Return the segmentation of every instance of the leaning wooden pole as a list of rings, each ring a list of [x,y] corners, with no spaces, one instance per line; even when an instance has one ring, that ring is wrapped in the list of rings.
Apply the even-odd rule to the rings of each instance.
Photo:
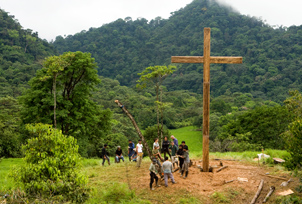
[[[142,141],[143,145],[147,151],[148,154],[150,159],[152,159],[152,155],[148,145],[141,132],[136,122],[135,121],[135,120],[128,110],[127,110],[121,102],[118,101],[120,100],[115,100],[115,102],[124,112],[129,118],[131,121],[137,132],[139,136]]]
[[[262,178],[261,181],[259,185],[258,189],[255,195],[250,204],[255,204],[256,201],[260,194],[263,187],[264,181]]]
[[[209,172],[209,141],[210,115],[210,28],[204,28],[204,65],[203,76],[204,74],[203,81],[203,171],[205,172]]]

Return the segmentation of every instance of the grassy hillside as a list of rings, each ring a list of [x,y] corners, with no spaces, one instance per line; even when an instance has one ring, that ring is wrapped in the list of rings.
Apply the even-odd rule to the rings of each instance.
[[[170,130],[171,134],[172,134],[178,139],[179,143],[180,145],[182,141],[185,141],[189,148],[190,152],[198,153],[202,152],[202,131],[197,131],[197,128],[193,126],[189,126],[181,128],[177,129],[174,129]]]

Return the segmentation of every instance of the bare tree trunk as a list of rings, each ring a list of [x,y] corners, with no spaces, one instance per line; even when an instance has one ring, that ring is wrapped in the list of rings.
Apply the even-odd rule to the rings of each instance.
[[[115,100],[115,102],[124,112],[129,118],[130,119],[138,134],[140,138],[141,139],[144,146],[147,151],[150,158],[151,159],[152,159],[152,155],[148,145],[139,128],[133,117],[129,112],[124,106],[122,103],[117,100]]]
[[[54,98],[54,127],[56,128],[57,127],[56,118],[56,84],[57,72],[54,76],[53,84]]]
[[[160,136],[160,130],[159,115],[159,103],[158,105],[159,99],[159,85],[160,84],[156,83],[156,105],[157,111],[156,109],[157,113],[157,135],[160,141],[159,141],[162,146],[162,138]]]
[[[160,108],[161,116],[161,141],[163,141],[163,110],[162,95],[162,89],[160,86],[160,100],[161,110]]]

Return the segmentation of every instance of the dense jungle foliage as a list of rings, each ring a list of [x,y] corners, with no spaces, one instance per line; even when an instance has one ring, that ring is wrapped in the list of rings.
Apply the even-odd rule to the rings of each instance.
[[[7,95],[15,97],[20,96],[25,89],[29,87],[27,83],[35,74],[36,71],[42,67],[41,62],[46,56],[52,55],[57,53],[51,44],[50,44],[45,40],[40,39],[37,32],[33,32],[29,29],[23,29],[22,27],[14,17],[3,10],[0,9],[0,96],[7,96]]]
[[[170,56],[175,55],[203,55],[203,27],[211,27],[212,31],[211,47],[213,56],[243,56],[245,62],[241,65],[211,65],[211,120],[210,138],[215,151],[231,151],[258,150],[262,148],[285,149],[283,134],[297,115],[290,107],[284,107],[283,101],[288,97],[291,89],[301,91],[300,66],[302,48],[301,41],[302,27],[293,26],[288,28],[281,27],[274,29],[260,20],[242,15],[213,1],[203,0],[195,0],[184,8],[172,13],[169,19],[156,18],[149,22],[143,18],[134,20],[130,18],[120,19],[99,28],[93,28],[65,38],[58,36],[54,42],[50,43],[39,38],[37,33],[23,29],[16,19],[4,11],[0,9],[0,112],[0,157],[22,157],[21,144],[25,144],[30,135],[24,128],[26,124],[39,122],[54,124],[54,92],[53,85],[56,84],[58,128],[68,135],[74,136],[78,141],[80,155],[87,157],[100,156],[100,150],[103,144],[108,143],[110,155],[114,155],[115,149],[119,144],[126,153],[128,140],[137,141],[138,136],[130,121],[113,101],[117,99],[123,103],[133,116],[142,130],[152,130],[157,122],[156,95],[156,87],[149,83],[144,90],[135,87],[140,74],[148,67],[156,65],[170,65]],[[172,129],[192,125],[202,131],[202,64],[177,64],[177,69],[162,82],[162,102],[168,104],[163,113],[163,123],[165,128]],[[92,78],[95,83],[90,84],[88,79],[80,82],[81,86],[70,86],[69,82],[75,80],[83,68],[81,60],[60,72],[55,80],[46,70],[44,58],[64,52],[70,52],[93,61]],[[75,88],[75,97],[69,99],[65,91],[70,87]],[[302,103],[297,102],[296,108]]]
[[[169,65],[171,56],[190,56],[203,55],[203,27],[211,27],[211,56],[243,56],[244,63],[240,65],[211,65],[211,91],[213,96],[238,92],[251,93],[253,97],[272,100],[281,103],[288,95],[288,88],[301,90],[301,76],[302,26],[292,26],[288,28],[280,27],[275,29],[258,19],[242,15],[225,6],[220,5],[214,1],[204,0],[195,0],[190,4],[179,10],[171,13],[170,19],[155,18],[149,22],[143,18],[134,20],[129,17],[124,19],[119,19],[111,23],[98,28],[94,28],[66,37],[58,36],[53,44],[61,53],[65,51],[76,51],[91,52],[99,66],[99,75],[119,80],[122,85],[133,86],[138,78],[137,74],[149,66],[160,65]],[[168,90],[187,90],[197,93],[202,93],[202,64],[178,64],[178,71],[165,81]]]

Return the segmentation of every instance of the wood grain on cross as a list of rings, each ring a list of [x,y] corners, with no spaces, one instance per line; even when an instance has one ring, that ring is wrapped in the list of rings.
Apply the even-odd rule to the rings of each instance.
[[[210,28],[204,28],[204,56],[171,56],[171,63],[203,63],[204,68],[203,73],[203,171],[208,173],[209,169],[209,131],[210,123],[209,119],[210,113],[210,63],[223,64],[237,64],[242,63],[242,57],[230,57],[214,56],[210,56]]]

